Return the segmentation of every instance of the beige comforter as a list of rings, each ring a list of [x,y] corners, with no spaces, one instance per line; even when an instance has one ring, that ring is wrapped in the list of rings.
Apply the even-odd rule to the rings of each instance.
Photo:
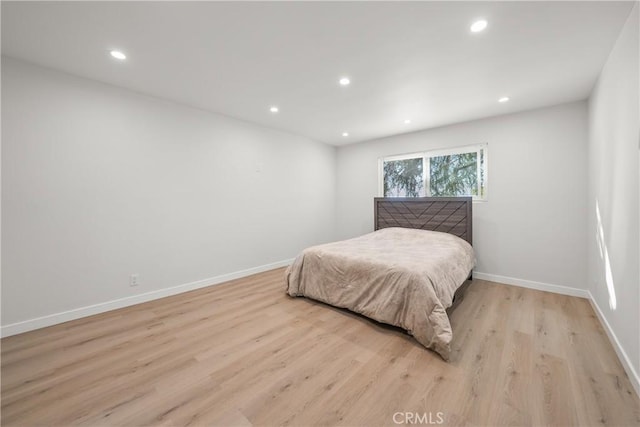
[[[287,293],[292,296],[304,296],[359,313],[378,321],[404,328],[423,345],[438,352],[446,361],[449,357],[452,334],[451,326],[445,309],[451,305],[455,291],[465,281],[475,264],[474,250],[466,241],[447,233],[400,228],[387,228],[352,239],[311,247],[303,251],[286,271]]]

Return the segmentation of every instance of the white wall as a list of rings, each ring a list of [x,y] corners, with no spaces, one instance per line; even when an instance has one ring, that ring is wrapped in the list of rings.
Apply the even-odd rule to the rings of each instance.
[[[594,300],[629,361],[635,371],[635,384],[638,389],[638,374],[640,370],[640,332],[639,207],[639,176],[640,164],[638,158],[640,132],[639,65],[639,6],[636,4],[611,53],[592,92],[589,102],[589,139],[588,162],[589,179],[588,196],[588,267],[589,287]],[[604,240],[601,251],[597,236],[601,227]],[[610,274],[607,280],[607,254],[609,259]],[[600,225],[597,220],[596,205],[600,212]],[[612,297],[615,293],[615,305]]]
[[[485,142],[489,143],[488,202],[474,202],[474,246],[477,252],[476,276],[507,282],[544,287],[527,281],[580,289],[576,292],[555,287],[545,288],[582,295],[586,293],[586,216],[586,178],[587,106],[584,101],[554,107],[475,121],[346,146],[338,148],[338,187],[337,200],[339,236],[344,238],[371,231],[373,227],[373,198],[378,195],[378,157],[448,147],[463,146]]]
[[[289,259],[306,246],[334,239],[335,201],[335,148],[300,137],[168,102],[3,57],[2,68],[2,326],[147,292],[154,291]],[[139,273],[141,286],[129,288],[129,274]]]

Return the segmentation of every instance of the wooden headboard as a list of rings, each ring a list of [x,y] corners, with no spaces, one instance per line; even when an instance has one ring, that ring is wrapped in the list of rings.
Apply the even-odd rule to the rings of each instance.
[[[374,216],[375,230],[391,227],[400,227],[445,232],[458,236],[472,244],[472,197],[438,197],[404,198],[395,197],[387,198],[374,198]]]

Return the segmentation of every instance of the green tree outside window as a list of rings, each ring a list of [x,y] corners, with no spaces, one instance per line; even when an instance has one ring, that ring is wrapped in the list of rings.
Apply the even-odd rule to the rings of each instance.
[[[458,148],[436,152],[428,152],[382,159],[382,189],[384,197],[421,197],[425,196],[442,197],[472,196],[476,199],[486,199],[486,156],[487,144]]]

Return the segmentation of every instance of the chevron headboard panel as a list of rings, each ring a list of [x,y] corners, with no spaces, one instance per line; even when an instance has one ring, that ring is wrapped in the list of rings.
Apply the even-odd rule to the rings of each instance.
[[[404,198],[393,197],[391,198],[374,198],[374,214],[375,230],[391,227],[399,227],[421,229],[435,231],[446,232],[457,236],[472,244],[472,197],[438,197]]]

